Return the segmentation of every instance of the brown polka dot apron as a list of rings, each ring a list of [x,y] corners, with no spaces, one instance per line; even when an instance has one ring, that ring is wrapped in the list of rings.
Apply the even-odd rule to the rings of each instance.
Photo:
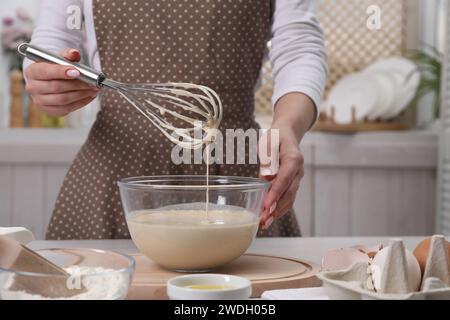
[[[93,0],[93,10],[97,41],[102,68],[109,78],[123,82],[189,82],[209,86],[219,94],[225,108],[220,130],[259,128],[254,118],[254,89],[259,73],[271,25],[271,1],[253,0],[126,0]],[[128,238],[129,234],[122,209],[116,181],[126,177],[178,174],[205,174],[206,165],[174,165],[171,160],[172,145],[152,124],[115,92],[106,89],[101,96],[102,105],[87,140],[76,157],[63,183],[47,233],[47,239],[87,239]],[[259,236],[299,236],[299,229],[295,216],[291,211],[266,231],[259,231]],[[212,164],[209,173],[217,175],[258,176],[258,165],[225,165]]]

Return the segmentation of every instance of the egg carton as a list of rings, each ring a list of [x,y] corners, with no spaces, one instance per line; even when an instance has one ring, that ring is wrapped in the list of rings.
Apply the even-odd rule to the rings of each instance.
[[[347,269],[338,271],[328,271],[322,272],[317,275],[322,282],[326,292],[331,299],[348,300],[373,299],[380,300],[421,300],[450,299],[450,265],[448,249],[448,244],[444,236],[437,235],[432,237],[430,246],[420,285],[420,291],[410,292],[411,279],[408,279],[408,275],[407,252],[402,241],[398,239],[391,240],[387,253],[386,259],[381,273],[374,277],[373,269],[366,263],[356,263]],[[379,285],[374,285],[377,281]]]

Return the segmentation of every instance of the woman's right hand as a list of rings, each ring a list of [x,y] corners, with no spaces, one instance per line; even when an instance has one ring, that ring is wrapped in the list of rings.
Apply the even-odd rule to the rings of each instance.
[[[90,103],[97,96],[99,89],[91,86],[81,81],[76,79],[80,74],[78,70],[69,66],[64,66],[43,62],[38,62],[32,64],[26,68],[25,75],[27,80],[26,89],[31,96],[34,102],[46,113],[52,116],[64,116]],[[62,56],[67,59],[74,62],[79,62],[81,55],[76,49],[67,49],[63,51]]]

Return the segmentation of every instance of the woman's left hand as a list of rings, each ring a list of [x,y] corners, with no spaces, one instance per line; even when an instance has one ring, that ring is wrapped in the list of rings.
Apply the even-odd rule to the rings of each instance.
[[[268,229],[275,220],[283,216],[286,212],[292,208],[302,179],[304,175],[304,158],[300,150],[299,143],[296,133],[291,129],[279,129],[279,142],[278,147],[271,143],[268,138],[271,152],[275,153],[279,152],[279,156],[271,155],[272,162],[278,158],[279,163],[262,164],[260,172],[261,178],[271,182],[270,188],[263,202],[263,213],[260,222],[263,229]],[[266,142],[267,140],[261,138],[261,141]],[[275,130],[278,128],[273,128],[271,130]],[[270,134],[269,130],[266,134]]]
[[[261,167],[260,174],[261,178],[270,181],[271,185],[263,203],[263,211],[260,222],[263,229],[268,229],[273,222],[282,216],[293,207],[299,186],[304,174],[304,159],[299,146],[304,135],[310,128],[316,117],[317,111],[313,101],[307,95],[298,92],[294,92],[285,95],[279,99],[275,106],[272,127],[260,140],[260,153]],[[279,138],[271,144],[271,130],[277,130]],[[270,157],[263,157],[266,152],[262,153],[264,147],[270,153]]]

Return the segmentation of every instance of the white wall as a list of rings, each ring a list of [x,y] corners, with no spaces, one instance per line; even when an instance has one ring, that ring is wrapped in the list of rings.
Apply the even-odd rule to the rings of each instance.
[[[5,55],[0,47],[0,129],[7,127],[8,121],[6,117],[9,106],[9,84],[8,73],[9,65]],[[31,15],[36,18],[38,11],[39,4],[39,0],[20,0],[8,1],[2,0],[0,3],[0,19],[6,16],[15,16],[15,12],[16,8],[21,7],[25,8],[29,13]],[[0,22],[0,32],[2,28],[2,24]]]
[[[444,40],[445,18],[445,7],[447,0],[421,0],[419,8],[420,12],[419,23],[421,25],[419,39],[424,48],[428,46],[434,47],[443,53],[444,51]],[[417,124],[420,126],[429,125],[433,118],[433,113],[432,109],[433,97],[432,95],[426,95],[419,103],[417,110]]]

